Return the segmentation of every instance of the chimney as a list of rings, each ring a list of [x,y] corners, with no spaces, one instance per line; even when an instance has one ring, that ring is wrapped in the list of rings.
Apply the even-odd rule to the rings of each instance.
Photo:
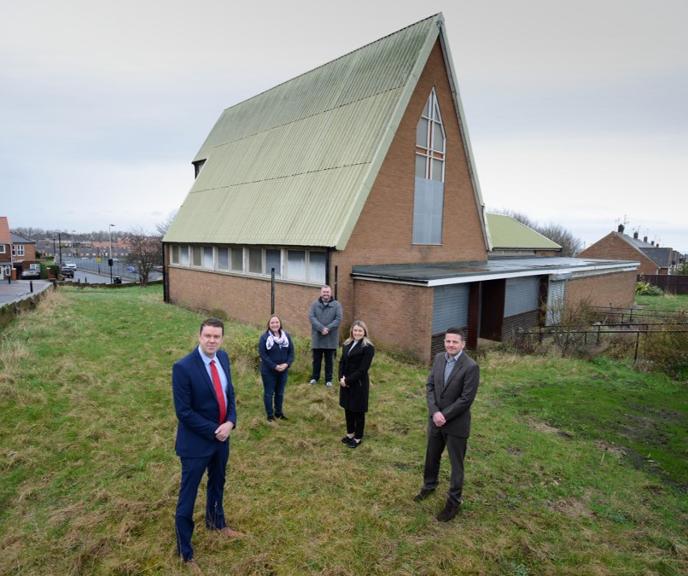
[[[619,224],[618,227],[618,233],[624,234],[623,233],[625,228],[623,224]]]
[[[655,244],[654,240],[651,241],[651,246],[654,246]]]
[[[647,240],[647,236],[644,236],[643,241],[645,243],[647,243],[648,239]]]
[[[639,235],[638,231],[635,231],[633,237],[634,239],[638,239]]]

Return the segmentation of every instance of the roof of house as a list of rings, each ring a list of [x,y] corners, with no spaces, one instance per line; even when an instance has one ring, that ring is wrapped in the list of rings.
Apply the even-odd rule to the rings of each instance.
[[[11,232],[11,235],[12,243],[17,244],[35,244],[34,240],[27,239],[27,238],[14,232]]]
[[[616,231],[612,231],[609,235],[615,235],[624,241],[639,252],[654,262],[657,266],[664,267],[670,266],[671,260],[671,248],[661,248],[653,246],[653,245],[638,238],[632,237],[622,232]]]
[[[644,247],[640,248],[642,252],[646,254],[650,258],[660,267],[671,267],[672,263],[672,256],[673,248],[652,246],[650,247]]]
[[[486,261],[476,262],[452,262],[409,264],[365,265],[353,266],[352,277],[426,286],[436,286],[467,283],[490,280],[532,276],[553,275],[562,279],[582,274],[609,272],[634,271],[639,267],[639,262],[633,261],[609,260],[586,258],[558,257],[533,257],[529,258],[491,258]]]
[[[562,250],[561,246],[543,235],[512,217],[507,215],[490,213],[486,213],[486,219],[487,229],[490,237],[492,249],[531,249]]]
[[[223,112],[193,161],[205,163],[163,240],[167,242],[221,243],[345,247],[361,212],[433,46],[440,40],[454,98],[455,111],[460,122],[477,204],[482,213],[483,207],[449,50],[446,41],[442,14],[436,14],[312,70],[229,108]]]
[[[0,216],[0,244],[11,244],[11,237],[9,225],[7,217]]]

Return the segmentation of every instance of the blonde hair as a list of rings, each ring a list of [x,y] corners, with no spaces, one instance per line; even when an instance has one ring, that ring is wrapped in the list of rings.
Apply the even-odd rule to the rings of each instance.
[[[364,335],[361,340],[363,346],[372,345],[372,341],[368,337],[368,329],[366,324],[361,320],[355,320],[351,325],[349,338],[345,339],[344,345],[347,345],[354,341],[353,334],[353,328],[357,326],[363,329]]]

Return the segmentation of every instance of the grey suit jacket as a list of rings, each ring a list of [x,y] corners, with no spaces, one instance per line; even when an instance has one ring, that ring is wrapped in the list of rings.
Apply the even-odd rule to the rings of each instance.
[[[431,427],[435,427],[431,417],[436,411],[441,411],[447,422],[441,428],[451,435],[468,438],[470,433],[470,427],[471,419],[470,408],[475,398],[479,383],[479,366],[464,351],[460,356],[446,383],[444,381],[444,371],[446,362],[444,353],[440,353],[435,356],[427,382],[427,400]]]

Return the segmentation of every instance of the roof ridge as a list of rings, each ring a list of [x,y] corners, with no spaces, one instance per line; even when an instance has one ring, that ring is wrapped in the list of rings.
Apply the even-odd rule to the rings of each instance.
[[[438,17],[442,18],[442,12],[438,12],[430,16],[422,19],[366,44],[304,72],[277,84],[248,98],[223,109],[223,114],[227,111],[261,96],[286,84],[340,60],[368,47],[378,43],[388,38],[427,21]]]

